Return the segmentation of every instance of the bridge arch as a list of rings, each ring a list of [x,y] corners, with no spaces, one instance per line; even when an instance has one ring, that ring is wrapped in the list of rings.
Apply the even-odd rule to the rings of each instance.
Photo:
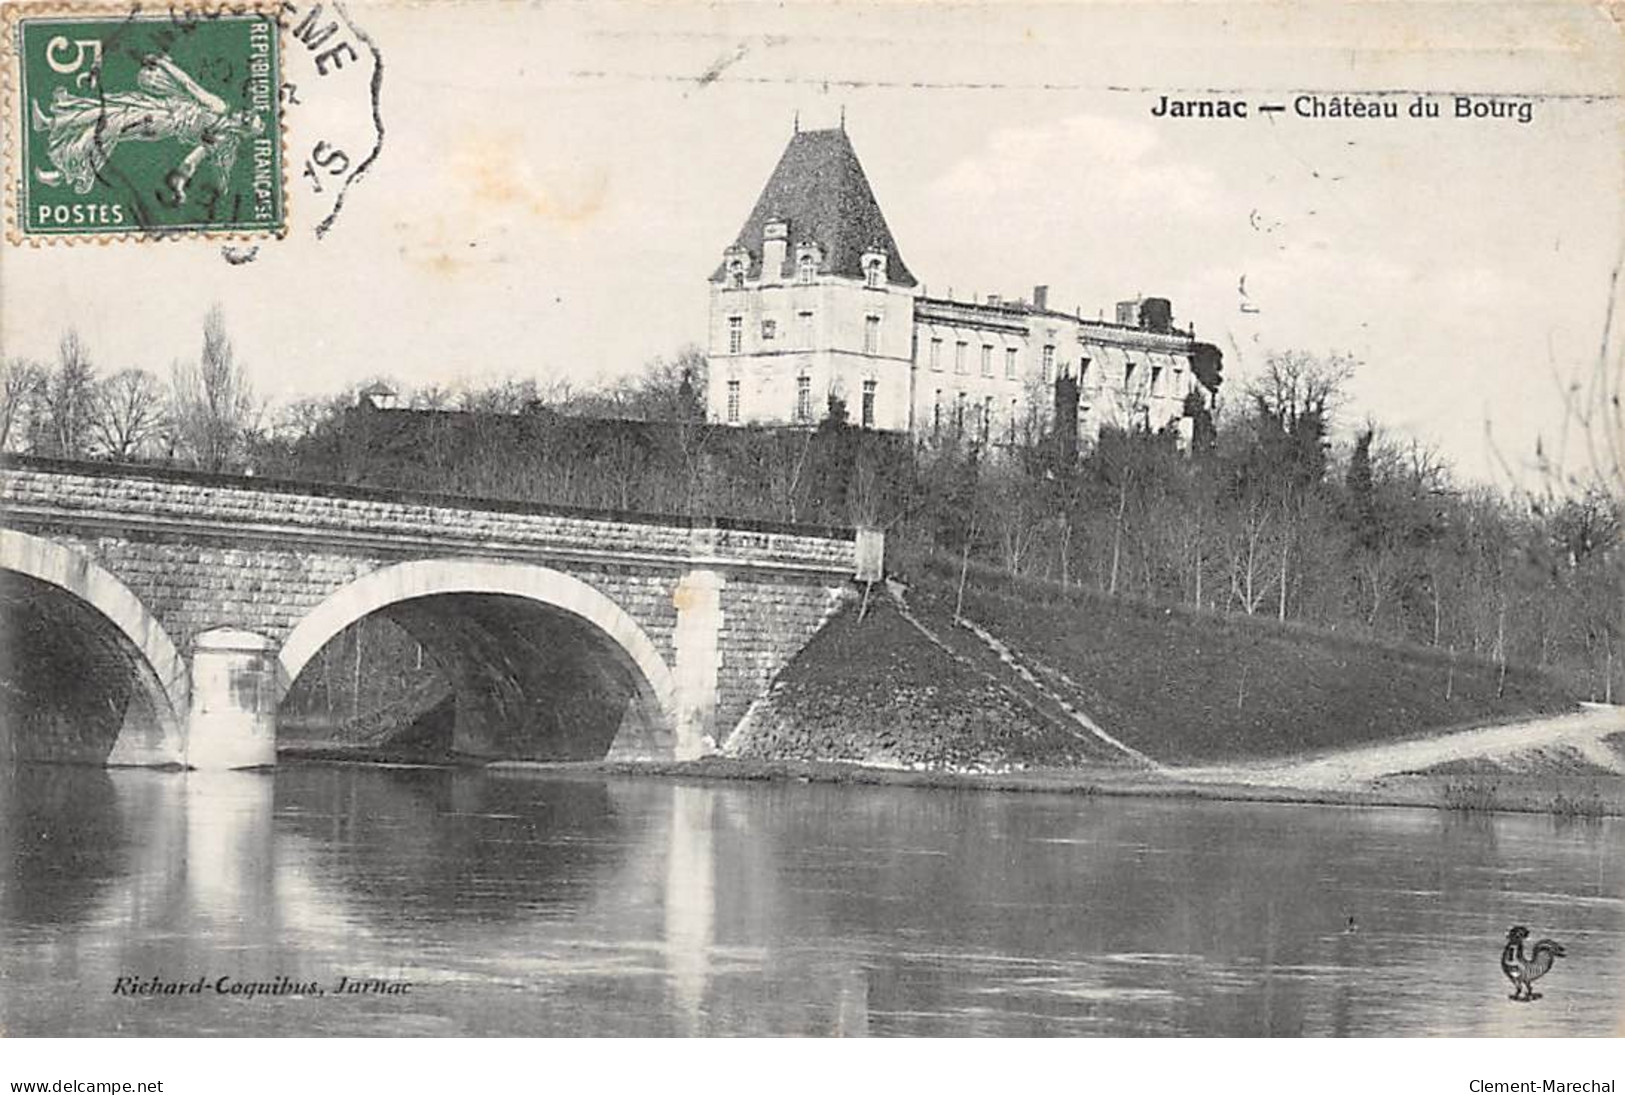
[[[17,530],[0,528],[0,570],[60,590],[110,626],[139,686],[133,700],[146,703],[145,726],[133,720],[127,710],[107,760],[112,763],[175,763],[184,760],[184,728],[190,692],[187,664],[160,622],[122,581],[77,550]]]
[[[675,677],[651,639],[634,618],[601,591],[568,574],[541,565],[463,558],[407,561],[372,571],[336,590],[298,621],[281,646],[279,684],[279,701],[319,651],[346,628],[372,614],[431,599],[464,596],[517,599],[585,624],[629,673],[645,715],[664,732],[675,730],[677,689]]]

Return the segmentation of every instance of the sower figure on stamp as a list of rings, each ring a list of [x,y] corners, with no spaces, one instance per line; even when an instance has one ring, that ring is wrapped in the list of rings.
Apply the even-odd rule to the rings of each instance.
[[[47,185],[70,184],[76,193],[87,194],[121,142],[175,139],[190,149],[167,179],[177,203],[185,200],[187,186],[205,157],[215,165],[220,177],[220,192],[225,193],[241,140],[263,133],[264,121],[245,110],[232,111],[222,99],[202,87],[165,55],[146,56],[136,78],[139,91],[109,92],[99,99],[74,95],[59,87],[54,92],[48,113],[35,101],[30,102],[33,130],[48,133],[48,155],[56,170],[35,169],[37,180]]]

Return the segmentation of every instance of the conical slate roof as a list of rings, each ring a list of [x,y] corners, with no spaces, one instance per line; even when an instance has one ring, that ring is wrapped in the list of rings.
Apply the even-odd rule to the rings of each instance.
[[[872,249],[887,255],[887,280],[894,285],[913,288],[917,283],[902,259],[861,166],[844,129],[799,131],[791,139],[734,244],[750,253],[750,278],[760,277],[764,226],[775,218],[789,223],[789,243],[780,276],[788,280],[794,275],[797,245],[812,240],[819,244],[824,254],[820,272],[861,279],[861,256]],[[710,280],[718,283],[725,278],[725,262],[719,265]]]

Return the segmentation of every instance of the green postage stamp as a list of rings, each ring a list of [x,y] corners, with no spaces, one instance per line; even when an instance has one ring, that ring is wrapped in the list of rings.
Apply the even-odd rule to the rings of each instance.
[[[160,237],[174,234],[239,236],[280,235],[286,224],[280,96],[279,27],[275,11],[250,7],[205,9],[85,7],[66,4],[5,4],[6,105],[13,148],[7,148],[8,234],[14,242],[55,238]]]

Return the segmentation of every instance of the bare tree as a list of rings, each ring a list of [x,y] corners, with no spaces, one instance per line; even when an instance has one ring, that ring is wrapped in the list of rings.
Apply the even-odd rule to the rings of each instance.
[[[95,388],[90,425],[91,440],[97,451],[116,460],[128,460],[144,455],[165,430],[168,410],[163,384],[150,372],[137,368],[127,368],[105,379]]]
[[[210,471],[226,470],[240,461],[260,416],[246,372],[237,362],[220,307],[211,307],[204,322],[204,340],[201,357],[195,362],[176,363],[173,376],[173,426],[178,449],[194,466]]]
[[[704,420],[706,406],[707,360],[702,350],[691,346],[683,348],[674,358],[657,357],[648,363],[640,373],[625,377],[599,390],[572,394],[563,389],[555,401],[571,412],[647,421],[676,422]]]
[[[454,393],[447,386],[437,383],[430,383],[414,390],[409,401],[410,407],[414,409],[441,410],[449,408],[454,401]]]
[[[0,451],[9,451],[25,442],[31,429],[33,417],[38,413],[38,403],[46,371],[36,363],[18,358],[13,358],[0,363]]]
[[[518,414],[545,401],[541,389],[534,378],[507,377],[486,384],[464,381],[454,397],[459,410],[489,414]]]
[[[1611,271],[1595,361],[1577,363],[1564,374],[1553,369],[1563,388],[1565,414],[1562,435],[1554,454],[1547,451],[1537,442],[1536,469],[1544,480],[1548,494],[1584,489],[1589,484],[1597,484],[1619,499],[1625,499],[1625,355],[1621,349],[1616,313],[1622,299],[1621,272],[1625,265],[1625,246]],[[1568,435],[1578,432],[1588,467],[1576,468],[1565,466]],[[1502,458],[1503,470],[1511,471]]]
[[[1273,530],[1270,526],[1271,509],[1254,499],[1245,505],[1236,507],[1227,539],[1231,593],[1233,599],[1249,617],[1257,613],[1272,586],[1269,574],[1268,549]]]
[[[84,456],[88,448],[96,382],[94,366],[87,348],[75,329],[69,328],[59,339],[57,363],[48,371],[39,387],[39,403],[33,423],[36,431],[33,448],[41,454],[72,459]]]

